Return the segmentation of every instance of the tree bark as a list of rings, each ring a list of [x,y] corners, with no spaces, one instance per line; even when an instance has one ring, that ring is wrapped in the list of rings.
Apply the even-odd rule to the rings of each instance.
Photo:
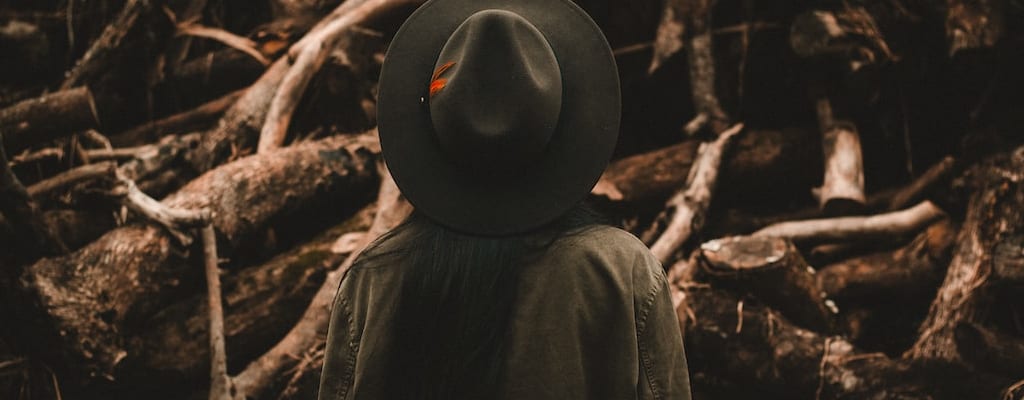
[[[832,332],[835,307],[818,286],[814,269],[809,266],[792,243],[781,238],[731,237],[704,242],[700,250],[700,265],[709,276],[714,286],[749,294],[778,310],[799,326],[826,333]]]
[[[278,255],[264,263],[227,275],[224,280],[225,328],[229,370],[238,370],[282,338],[298,320],[316,291],[320,287],[336,256],[331,250],[332,243],[342,234],[368,230],[376,207],[370,204],[345,221],[317,235],[312,239]],[[210,358],[207,342],[205,297],[199,292],[158,312],[144,324],[145,329],[127,338],[128,354],[117,377],[136,390],[154,386],[195,388],[205,380]]]
[[[686,291],[686,300],[679,307],[688,308],[695,318],[682,321],[687,349],[700,349],[687,354],[691,370],[733,382],[757,382],[756,389],[744,390],[743,385],[729,385],[713,389],[725,397],[748,396],[811,399],[866,398],[931,399],[934,387],[911,379],[911,368],[880,354],[865,354],[842,338],[822,336],[795,326],[785,317],[770,309],[748,305],[737,307],[739,299],[721,290],[694,288]]]
[[[731,183],[721,188],[723,192],[733,194],[740,192],[782,193],[814,178],[815,168],[798,168],[794,166],[811,164],[820,159],[820,152],[812,151],[810,144],[815,141],[812,129],[788,128],[783,130],[748,130],[737,138],[730,151],[722,161],[722,180]],[[610,164],[593,190],[593,194],[616,203],[635,204],[667,197],[684,185],[694,161],[700,144],[700,140],[690,139],[674,145],[616,160]]]
[[[817,275],[818,282],[823,291],[840,301],[872,302],[882,299],[886,301],[903,298],[914,298],[933,294],[936,287],[941,282],[943,270],[948,263],[956,234],[948,220],[943,220],[932,225],[907,245],[894,251],[875,253],[850,259],[823,267]]]
[[[94,99],[88,88],[83,87],[52,93],[33,99],[25,100],[0,111],[0,129],[3,133],[4,145],[9,152],[17,152],[35,144],[70,135],[74,132],[99,127],[99,120]]]
[[[1024,232],[1024,226],[1019,222],[1024,220],[1024,146],[1009,154],[993,157],[973,168],[968,175],[973,193],[968,204],[966,217],[957,239],[957,246],[943,282],[925,320],[921,326],[918,341],[903,355],[916,361],[942,363],[955,363],[961,361],[963,354],[956,349],[954,334],[955,329],[959,324],[981,322],[979,313],[987,307],[991,300],[992,292],[990,283],[992,275],[993,251],[999,244]]]
[[[188,249],[179,249],[166,230],[149,224],[131,224],[108,233],[90,245],[64,257],[44,259],[27,268],[19,280],[26,304],[33,304],[25,330],[47,340],[36,340],[69,365],[79,366],[92,376],[109,376],[125,356],[123,336],[138,321],[163,307],[185,282],[198,278],[194,260],[189,262]],[[163,205],[177,209],[205,209],[213,212],[215,229],[223,239],[221,249],[228,255],[270,222],[292,214],[314,202],[337,200],[340,194],[362,193],[375,179],[373,163],[379,149],[375,138],[369,134],[353,137],[334,137],[258,157],[248,157],[208,172],[163,201]]]

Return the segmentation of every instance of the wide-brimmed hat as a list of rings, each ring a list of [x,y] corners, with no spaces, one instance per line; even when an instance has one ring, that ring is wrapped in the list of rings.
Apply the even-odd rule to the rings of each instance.
[[[408,200],[424,215],[455,230],[482,235],[504,235],[532,230],[558,217],[586,197],[606,166],[617,141],[620,117],[620,92],[614,56],[602,32],[583,10],[569,0],[430,0],[413,13],[400,28],[391,43],[381,71],[377,114],[383,155],[394,180]]]

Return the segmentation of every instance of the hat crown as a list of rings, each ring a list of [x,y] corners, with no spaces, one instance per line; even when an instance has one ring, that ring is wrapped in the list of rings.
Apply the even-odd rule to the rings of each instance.
[[[439,145],[450,161],[473,172],[487,174],[517,170],[541,156],[557,127],[562,101],[562,79],[557,59],[544,36],[534,25],[518,14],[503,10],[482,10],[471,15],[452,33],[436,60],[434,80],[430,84],[430,114]]]

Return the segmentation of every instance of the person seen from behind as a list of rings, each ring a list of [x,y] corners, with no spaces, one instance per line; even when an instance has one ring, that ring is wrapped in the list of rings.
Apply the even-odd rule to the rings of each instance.
[[[690,399],[689,380],[683,345],[664,270],[645,245],[629,233],[604,224],[582,204],[608,162],[618,137],[620,97],[615,59],[601,31],[587,14],[569,0],[430,0],[413,13],[394,36],[380,75],[378,118],[383,157],[397,185],[416,210],[409,219],[368,246],[344,277],[333,305],[319,393],[320,400],[355,399],[445,400],[452,399]]]

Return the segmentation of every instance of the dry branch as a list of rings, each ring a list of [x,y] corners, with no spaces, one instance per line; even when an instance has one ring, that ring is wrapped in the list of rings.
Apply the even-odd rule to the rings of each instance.
[[[301,319],[282,340],[266,353],[249,364],[234,380],[239,392],[251,397],[259,397],[273,382],[276,376],[298,363],[294,356],[321,345],[325,340],[332,306],[336,291],[347,270],[359,255],[361,250],[349,255],[337,269],[329,273]],[[378,210],[373,222],[360,247],[364,248],[375,239],[401,222],[411,211],[411,206],[404,199],[388,173],[381,167],[383,177],[378,197]]]
[[[191,37],[184,37],[170,43],[166,52],[167,65],[165,70],[173,72],[177,71],[188,55],[191,45]],[[196,22],[201,21],[203,12],[207,5],[207,0],[190,0],[182,11],[178,15],[174,15],[169,9],[165,8],[164,11],[171,17],[172,21],[191,22]]]
[[[187,111],[166,117],[158,120],[147,122],[113,136],[112,140],[115,144],[132,146],[157,140],[160,136],[170,133],[181,132],[209,122],[222,114],[238,100],[246,90],[232,92]]]
[[[35,198],[46,195],[52,192],[63,189],[78,183],[95,179],[101,177],[111,176],[115,168],[115,163],[98,163],[94,164],[89,164],[74,168],[34,184],[27,188],[28,193]]]
[[[963,323],[980,322],[978,313],[985,309],[991,300],[991,291],[988,284],[992,276],[993,250],[1002,242],[1013,239],[1024,231],[1020,221],[1024,221],[1024,146],[1007,155],[996,156],[975,167],[971,172],[973,194],[967,207],[967,215],[957,239],[957,246],[943,282],[920,329],[920,335],[913,347],[906,352],[903,356],[919,361],[946,363],[960,361],[962,356],[957,350],[954,338],[955,327]]]
[[[121,196],[123,204],[130,209],[150,221],[155,222],[164,227],[168,232],[176,237],[179,244],[187,245],[192,242],[191,237],[183,231],[204,224],[210,217],[189,209],[181,209],[168,206],[156,200],[139,190],[135,182],[118,173],[116,177],[120,186],[114,190],[115,194]]]
[[[338,45],[348,38],[353,27],[396,2],[404,2],[408,0],[349,0],[344,2],[327,18],[322,21],[308,34],[292,47],[289,53],[289,59],[294,59],[291,64],[271,102],[260,135],[257,152],[265,152],[283,145],[294,112],[312,78],[320,69],[331,53]]]
[[[178,31],[177,35],[186,36],[199,37],[214,40],[244,53],[248,55],[266,67],[271,63],[257,48],[257,44],[253,41],[245,37],[239,36],[225,30],[221,29],[203,26],[195,23],[183,23],[178,25]]]
[[[915,201],[916,201],[928,190],[940,181],[948,177],[952,172],[956,164],[956,160],[953,157],[947,156],[922,174],[909,185],[901,189],[893,195],[888,205],[888,210],[893,211],[901,209],[911,205]]]
[[[139,18],[150,11],[158,0],[127,0],[118,16],[104,29],[99,38],[93,41],[90,47],[67,74],[61,86],[63,90],[89,83],[111,66],[114,56],[120,47],[122,41],[135,25]]]
[[[72,364],[81,366],[94,374],[109,374],[124,356],[123,323],[149,315],[164,306],[184,279],[190,276],[187,257],[163,229],[144,224],[131,224],[110,232],[88,246],[64,257],[44,259],[27,268],[20,281],[30,304],[36,304],[37,321],[25,329],[51,340],[39,340]],[[206,209],[214,213],[213,221],[228,254],[273,219],[293,213],[312,203],[336,200],[341,193],[358,193],[375,179],[373,164],[378,147],[375,139],[368,134],[354,137],[334,137],[261,156],[245,158],[208,172],[160,203],[168,208],[185,210]],[[67,333],[58,338],[56,332]]]
[[[723,156],[735,135],[742,131],[743,124],[738,124],[721,133],[715,141],[701,146],[697,160],[693,166],[686,187],[668,200],[664,217],[660,217],[668,220],[666,228],[651,247],[651,251],[663,264],[667,264],[675,251],[689,239],[692,234],[701,230],[717,183]]]
[[[97,127],[100,123],[92,94],[88,88],[82,87],[52,93],[33,99],[25,100],[0,111],[0,127],[4,132],[4,144],[9,151],[16,152],[35,144],[70,135],[75,132]]]
[[[925,201],[911,208],[899,211],[864,217],[846,217],[797,221],[777,223],[756,231],[752,236],[770,236],[787,238],[798,244],[810,244],[828,242],[874,240],[880,240],[899,237],[914,233],[936,220],[944,216],[944,212],[929,201]]]
[[[808,265],[794,245],[786,239],[758,237],[731,237],[704,242],[700,250],[700,264],[709,275],[715,286],[751,294],[785,315],[799,326],[826,333],[832,330],[834,307],[826,298],[825,294],[818,286],[814,270]]]
[[[207,293],[209,314],[209,328],[208,333],[211,358],[211,367],[210,374],[211,380],[209,400],[228,400],[233,398],[230,381],[227,371],[227,358],[225,350],[224,320],[223,315],[221,289],[216,240],[216,234],[212,224],[208,224],[201,229],[201,233],[204,251],[204,268],[207,287]]]

